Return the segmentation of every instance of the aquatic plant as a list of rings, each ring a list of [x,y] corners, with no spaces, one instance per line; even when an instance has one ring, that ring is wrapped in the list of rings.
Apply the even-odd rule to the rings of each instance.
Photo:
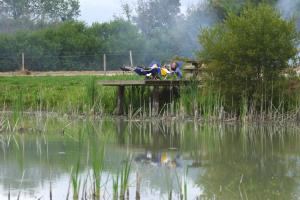
[[[127,158],[124,162],[122,166],[120,178],[120,199],[124,199],[125,198],[125,194],[128,188],[129,184],[129,178],[132,162],[131,158]]]
[[[113,176],[112,192],[113,190],[113,200],[118,200],[119,183],[119,171],[114,178]]]
[[[72,169],[71,176],[73,192],[73,198],[74,200],[78,200],[79,196],[79,193],[81,184],[81,180],[79,174],[80,163],[79,160],[74,171]]]
[[[98,151],[94,150],[98,147],[94,147],[94,149],[92,155],[92,162],[93,180],[93,186],[93,194],[95,197],[99,197],[100,196],[101,182],[101,178],[104,167],[104,166],[105,148],[103,144],[101,147],[100,145],[100,151]]]

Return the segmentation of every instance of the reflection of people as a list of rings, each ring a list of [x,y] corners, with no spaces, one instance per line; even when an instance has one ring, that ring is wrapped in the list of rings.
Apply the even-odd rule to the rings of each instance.
[[[171,70],[171,73],[176,75],[178,79],[180,79],[184,76],[183,75],[181,71],[181,69],[184,63],[183,62],[179,62],[173,61],[175,62],[171,62],[170,66]]]
[[[135,157],[134,161],[139,162],[145,164],[149,164],[157,166],[165,166],[173,168],[178,167],[180,167],[178,160],[180,159],[180,155],[178,153],[175,158],[173,158],[166,152],[159,153],[153,154],[152,152],[148,151],[147,150],[145,154],[141,154]]]
[[[142,67],[136,66],[138,67],[121,67],[121,70],[126,71],[133,71],[137,74],[141,76],[144,76],[149,79],[162,79],[162,78],[166,79],[167,75],[172,73],[165,67],[161,67],[161,64],[158,62],[154,61],[148,66],[150,67],[146,69]]]

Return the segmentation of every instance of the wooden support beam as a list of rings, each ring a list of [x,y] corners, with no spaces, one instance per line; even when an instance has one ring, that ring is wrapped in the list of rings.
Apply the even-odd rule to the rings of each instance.
[[[201,82],[199,81],[192,81],[194,82],[187,80],[103,80],[96,82],[100,85],[107,86],[118,86],[122,85],[127,86],[187,86],[191,84],[191,83],[199,85],[201,85]]]
[[[152,116],[158,116],[159,114],[159,95],[160,97],[159,92],[160,92],[159,90],[159,86],[154,86],[153,91],[153,96],[152,111]]]
[[[124,115],[124,105],[125,87],[135,87],[133,88],[143,87],[141,88],[149,87],[153,88],[152,93],[152,102],[150,105],[149,112],[150,116],[158,116],[160,113],[160,107],[159,103],[160,97],[160,87],[179,87],[177,88],[188,86],[191,84],[196,84],[200,86],[201,86],[201,81],[178,80],[101,80],[103,81],[98,81],[97,84],[104,86],[113,86],[118,87],[116,115]]]
[[[118,90],[117,105],[117,115],[123,115],[124,113],[124,102],[125,98],[124,100],[125,90],[125,86],[118,86]]]

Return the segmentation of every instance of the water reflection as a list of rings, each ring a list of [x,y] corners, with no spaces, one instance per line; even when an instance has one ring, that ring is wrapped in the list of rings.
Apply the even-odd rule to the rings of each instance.
[[[126,122],[122,120],[114,121],[81,121],[73,122],[72,126],[65,127],[66,122],[48,121],[49,133],[36,135],[29,132],[21,135],[8,133],[0,136],[0,199],[6,199],[9,189],[15,198],[21,190],[23,199],[35,199],[39,196],[48,197],[51,181],[54,195],[57,199],[66,199],[70,177],[70,169],[80,161],[80,176],[84,181],[91,173],[93,160],[98,159],[101,146],[105,146],[105,154],[103,174],[105,182],[102,195],[107,199],[112,199],[112,192],[113,178],[117,176],[126,158],[131,157],[133,161],[129,183],[129,189],[130,199],[135,199],[136,187],[140,188],[141,199],[179,199],[183,192],[183,185],[187,185],[187,199],[297,199],[300,194],[300,144],[299,127],[294,124],[280,126],[276,124],[261,125],[219,124],[199,124],[188,122],[169,121],[165,122]],[[64,127],[64,135],[62,135],[60,127]]]
[[[135,156],[134,161],[138,163],[151,165],[153,166],[157,166],[173,168],[180,167],[182,161],[179,153],[175,154],[177,155],[175,156],[170,153],[166,152],[156,152],[146,151],[146,152],[142,154],[137,154],[139,155]]]

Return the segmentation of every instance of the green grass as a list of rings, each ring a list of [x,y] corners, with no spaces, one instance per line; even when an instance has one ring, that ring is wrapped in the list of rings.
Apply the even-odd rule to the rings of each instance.
[[[50,111],[66,113],[70,114],[75,113],[88,113],[92,111],[96,113],[113,114],[116,104],[116,87],[103,87],[95,85],[96,80],[129,80],[141,78],[137,76],[127,75],[121,75],[117,76],[105,77],[88,76],[66,77],[0,77],[0,102],[1,110],[15,111],[17,117],[22,111]]]
[[[44,112],[55,112],[61,114],[75,115],[110,116],[115,114],[116,110],[116,103],[117,87],[105,87],[95,84],[99,80],[137,80],[143,78],[135,75],[118,75],[114,76],[102,76],[46,77],[0,77],[0,110],[13,112],[14,123],[20,121],[24,111],[31,112],[39,111]],[[207,84],[203,86],[199,87],[197,83],[192,83],[188,87],[180,88],[180,97],[174,101],[169,101],[164,105],[160,105],[160,116],[175,116],[179,117],[192,116],[196,119],[207,120],[214,120],[235,119],[237,113],[241,120],[245,121],[253,119],[294,119],[299,118],[300,97],[298,93],[293,98],[289,98],[289,90],[284,90],[277,98],[280,102],[275,105],[273,99],[263,97],[261,109],[254,106],[249,106],[249,102],[245,98],[241,106],[236,106],[233,111],[226,107],[227,103],[222,95],[221,88],[217,91]],[[125,96],[125,112],[129,118],[143,118],[151,115],[152,104],[151,100],[152,94],[150,87],[126,87]],[[172,99],[166,95],[168,99]]]

